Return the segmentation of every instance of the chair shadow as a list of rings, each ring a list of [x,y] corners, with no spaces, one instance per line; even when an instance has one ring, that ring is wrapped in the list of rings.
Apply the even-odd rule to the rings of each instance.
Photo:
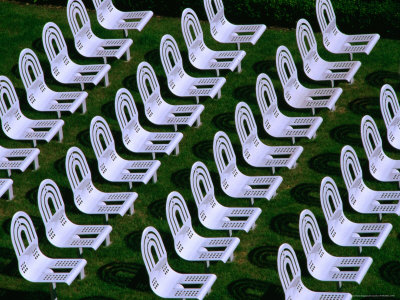
[[[115,107],[115,101],[113,100],[111,101],[109,101],[102,105],[101,108],[102,115],[105,119],[109,119],[116,120]],[[136,102],[135,103],[136,105]]]
[[[284,299],[284,294],[281,287],[277,285],[273,284],[269,282],[259,280],[247,278],[244,278],[233,281],[227,287],[229,293],[233,299],[249,299],[253,300],[264,299]]]
[[[339,143],[344,145],[348,145],[360,147],[363,147],[362,143],[360,130],[360,126],[355,124],[345,124],[336,127],[331,130],[329,134],[332,139]]]
[[[395,72],[380,70],[371,73],[367,75],[365,79],[366,83],[372,86],[376,87],[380,89],[384,84],[390,84],[394,89],[396,91],[400,89],[400,74]]]
[[[308,183],[301,183],[291,189],[290,193],[292,197],[297,202],[304,205],[311,206],[320,207],[320,198],[319,194],[320,190],[320,186],[318,184]]]
[[[191,169],[187,168],[183,169],[181,169],[171,174],[171,180],[172,182],[177,188],[182,189],[190,189],[190,182],[189,178],[190,178]]]
[[[1,256],[0,263],[0,274],[1,274],[12,277],[20,277],[19,272],[17,267],[18,265],[17,259],[13,250],[4,247],[0,247],[0,258]],[[1,290],[0,291],[0,295],[2,295]]]
[[[120,287],[127,288],[144,292],[151,292],[149,285],[147,278],[148,278],[147,272],[144,265],[133,263],[111,262],[99,268],[97,272],[97,276],[103,281],[110,284]]]
[[[38,204],[37,196],[38,192],[38,190],[39,186],[38,186],[34,188],[29,190],[25,195],[29,202],[35,206],[39,205]]]
[[[86,129],[82,131],[77,134],[76,138],[80,145],[85,147],[86,148],[92,149],[92,147],[90,139],[90,132],[88,127],[87,129]],[[78,144],[77,147],[80,147]]]
[[[147,209],[151,216],[152,216],[157,219],[165,219],[166,217],[166,212],[165,214],[166,208],[166,199],[159,199],[152,202],[148,205]]]
[[[223,131],[226,132],[236,133],[235,118],[235,117],[233,112],[225,112],[227,113],[222,113],[217,115],[213,117],[212,122],[218,129]]]
[[[299,215],[292,213],[283,213],[285,214],[280,214],[272,218],[270,225],[271,230],[278,234],[297,239],[299,239],[299,230],[298,226],[299,222]]]
[[[278,246],[265,245],[263,246],[257,247],[251,250],[248,254],[248,260],[254,265],[260,268],[267,268],[275,270],[276,268],[276,263],[278,250]]]
[[[313,157],[309,160],[308,164],[311,169],[318,173],[326,175],[341,176],[340,165],[340,154],[336,153],[324,153]]]
[[[363,116],[365,115],[369,115],[374,118],[380,118],[382,117],[380,109],[380,102],[379,97],[366,97],[364,98],[359,98],[355,99],[349,103],[349,109],[355,114]]]
[[[276,65],[275,61],[271,60],[262,60],[264,61],[259,61],[253,64],[252,68],[256,74],[265,73],[273,79],[279,79],[277,75],[276,69]]]
[[[157,67],[163,68],[160,56],[160,50],[157,48],[149,51],[144,55],[145,61],[149,63],[154,69]]]
[[[380,276],[386,281],[394,285],[399,286],[400,286],[400,262],[396,261],[391,261],[382,265],[379,269]]]
[[[42,38],[42,37],[35,39],[32,43],[32,47],[35,52],[39,52],[45,55],[46,55],[44,49]]]
[[[66,175],[65,160],[66,157],[64,155],[63,157],[59,159],[54,162],[54,167],[56,171],[62,175]]]
[[[138,230],[137,231],[133,231],[124,237],[124,240],[128,248],[129,248],[135,252],[140,252],[141,250],[141,241],[142,231]]]
[[[139,92],[137,84],[137,77],[135,73],[124,78],[122,82],[123,87],[131,91]]]
[[[196,144],[192,147],[193,154],[198,158],[202,160],[214,161],[213,150],[213,141],[211,140],[204,140]]]
[[[244,85],[246,86],[241,86],[234,89],[233,94],[234,99],[241,101],[249,102],[248,101],[248,99],[256,99],[256,94],[255,85]]]

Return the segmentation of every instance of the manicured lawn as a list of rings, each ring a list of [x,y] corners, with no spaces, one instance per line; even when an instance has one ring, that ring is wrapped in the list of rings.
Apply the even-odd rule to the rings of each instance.
[[[370,114],[378,124],[384,143],[384,149],[389,156],[400,159],[400,153],[389,145],[386,139],[386,132],[379,108],[379,90],[384,83],[391,83],[396,91],[400,92],[400,40],[381,39],[370,55],[355,55],[355,59],[363,62],[352,86],[342,81],[343,94],[337,103],[335,111],[317,110],[317,114],[324,118],[315,140],[300,139],[296,144],[304,146],[304,151],[295,170],[278,169],[276,173],[284,178],[277,195],[272,201],[256,200],[255,205],[263,210],[255,230],[248,233],[233,232],[241,241],[235,252],[234,263],[212,263],[208,271],[204,263],[183,261],[175,252],[165,213],[165,203],[168,193],[176,190],[185,197],[190,210],[195,230],[203,236],[227,236],[226,232],[211,231],[203,227],[198,220],[196,206],[190,190],[189,175],[192,164],[200,159],[206,164],[212,175],[218,201],[227,206],[248,206],[248,200],[230,198],[222,192],[212,152],[213,135],[220,130],[226,131],[234,145],[240,170],[247,175],[271,175],[271,169],[253,168],[244,162],[234,124],[234,113],[237,102],[244,101],[249,104],[256,118],[261,139],[268,145],[290,145],[290,140],[274,139],[264,132],[255,96],[255,83],[258,74],[264,72],[272,78],[277,92],[280,110],[285,114],[295,116],[309,116],[312,112],[291,109],[283,100],[281,85],[275,68],[275,52],[280,45],[286,45],[294,56],[302,82],[309,87],[327,86],[331,83],[315,83],[305,79],[293,29],[269,28],[255,46],[246,45],[242,47],[247,54],[242,64],[242,73],[221,72],[227,81],[222,90],[222,99],[202,99],[205,109],[201,117],[202,124],[200,128],[179,127],[184,136],[181,143],[179,156],[158,156],[161,162],[157,184],[136,184],[133,189],[139,194],[133,216],[111,217],[109,223],[113,228],[110,247],[101,246],[97,251],[84,250],[83,256],[87,261],[85,280],[77,280],[70,286],[60,283],[57,287],[59,299],[149,299],[156,298],[150,288],[140,249],[141,234],[144,228],[151,225],[160,231],[167,248],[169,263],[175,270],[183,273],[212,272],[218,277],[207,299],[283,299],[283,294],[276,267],[276,257],[279,246],[286,241],[293,246],[299,259],[304,283],[311,289],[321,291],[336,291],[336,283],[316,281],[308,273],[298,231],[298,218],[301,211],[309,207],[317,216],[327,251],[334,255],[357,255],[357,249],[339,247],[330,241],[319,200],[319,186],[323,177],[332,176],[341,190],[345,213],[351,221],[376,222],[378,217],[371,215],[361,215],[352,210],[348,203],[346,190],[340,171],[339,160],[341,148],[349,143],[354,147],[363,165],[365,180],[369,187],[379,190],[398,190],[397,183],[378,183],[368,172],[365,153],[362,147],[359,130],[362,115]],[[15,199],[11,201],[0,200],[0,298],[31,299],[48,299],[49,285],[30,283],[20,276],[9,232],[11,218],[16,211],[23,210],[31,216],[38,232],[40,248],[49,257],[78,257],[77,249],[57,249],[47,241],[37,204],[37,188],[42,180],[50,178],[57,182],[63,195],[68,217],[77,224],[103,224],[103,216],[84,215],[75,207],[64,167],[66,151],[73,146],[81,148],[88,159],[96,187],[104,191],[128,191],[128,184],[107,183],[100,175],[89,138],[89,123],[94,116],[102,115],[110,125],[121,157],[133,159],[150,159],[151,155],[133,154],[124,148],[114,110],[114,98],[117,90],[123,86],[132,92],[139,111],[141,124],[151,131],[172,131],[172,127],[155,126],[146,119],[136,83],[136,67],[143,59],[151,64],[159,77],[164,99],[171,103],[194,103],[194,99],[179,99],[169,92],[159,56],[159,43],[164,34],[172,34],[179,44],[184,60],[185,69],[193,76],[214,76],[214,72],[196,71],[188,62],[186,48],[180,28],[180,19],[154,16],[142,32],[130,32],[129,36],[134,40],[130,62],[111,60],[110,87],[88,86],[87,113],[63,114],[64,125],[64,141],[38,144],[40,169],[13,173]],[[0,74],[8,76],[16,87],[23,113],[32,118],[56,118],[56,114],[35,112],[27,103],[25,91],[18,72],[19,53],[26,47],[33,49],[41,61],[48,85],[55,90],[78,90],[79,86],[62,86],[52,78],[41,40],[43,26],[50,21],[57,23],[66,37],[71,59],[81,63],[101,63],[102,59],[88,59],[80,56],[74,48],[65,8],[21,4],[0,0]],[[393,224],[393,229],[381,250],[364,248],[362,254],[372,257],[374,261],[362,284],[344,283],[342,290],[353,294],[356,299],[374,299],[366,295],[393,295],[400,299],[399,220],[397,216],[387,215],[382,219]],[[89,11],[95,34],[102,37],[121,37],[123,33],[106,31],[99,26],[94,13]],[[234,49],[235,45],[219,45],[210,37],[208,23],[202,22],[207,45],[215,49]],[[31,147],[31,143],[12,141],[1,132],[0,144],[5,147]],[[320,55],[328,60],[347,60],[348,56],[331,54],[320,47]],[[317,33],[317,43],[322,46],[321,35]],[[1,177],[7,177],[6,171],[1,171]],[[295,27],[296,19],[288,27]]]

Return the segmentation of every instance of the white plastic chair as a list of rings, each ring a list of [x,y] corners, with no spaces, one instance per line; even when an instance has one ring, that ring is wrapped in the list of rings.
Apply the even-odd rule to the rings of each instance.
[[[160,45],[160,55],[162,64],[167,77],[169,89],[174,94],[180,97],[196,97],[196,102],[199,103],[199,97],[202,96],[214,98],[217,93],[219,99],[221,96],[221,89],[227,79],[220,77],[210,77],[196,78],[187,74],[183,68],[182,58],[177,44],[175,40],[172,36],[167,34],[162,37]]]
[[[213,152],[216,165],[220,176],[221,188],[228,196],[236,198],[250,198],[252,206],[254,203],[254,198],[264,198],[269,200],[276,195],[276,191],[283,180],[281,176],[249,176],[245,175],[238,170],[236,163],[236,157],[230,140],[226,133],[220,131],[215,134],[213,144]]]
[[[201,104],[191,105],[172,105],[164,101],[161,95],[159,83],[153,68],[148,62],[142,62],[138,65],[137,74],[137,84],[144,106],[146,116],[153,124],[160,125],[173,125],[176,132],[177,130],[177,125],[185,125],[192,126],[195,121],[198,128],[200,125],[200,116],[205,107]]]
[[[390,158],[384,153],[382,145],[382,140],[377,127],[373,119],[368,114],[362,118],[361,125],[361,136],[364,149],[369,162],[369,169],[371,173],[374,178],[380,181],[389,182],[398,182],[400,187],[400,160],[395,160]]]
[[[338,54],[350,54],[350,60],[352,60],[353,53],[362,53],[369,54],[380,38],[380,34],[367,34],[347,35],[339,31],[336,24],[336,17],[330,0],[317,0],[316,5],[316,13],[323,37],[323,44],[328,51]]]
[[[236,51],[215,51],[210,49],[205,45],[202,28],[196,13],[191,8],[187,8],[182,12],[181,23],[182,31],[188,51],[189,59],[193,66],[202,70],[216,70],[217,76],[219,76],[219,70],[226,69],[232,71],[237,68],[239,73],[241,72],[241,62],[246,54],[246,52],[242,50]]]
[[[347,145],[341,149],[341,158],[340,163],[342,175],[348,192],[349,202],[353,209],[360,213],[378,214],[381,221],[382,217],[382,214],[395,214],[400,216],[400,191],[376,191],[371,189],[367,186],[365,184],[362,177],[363,176],[361,166],[356,153],[352,147]]]
[[[59,27],[54,22],[47,22],[43,29],[42,35],[43,45],[48,59],[50,63],[51,71],[54,78],[61,83],[66,84],[80,84],[83,91],[84,89],[84,83],[92,83],[96,85],[104,78],[105,82],[105,86],[109,86],[108,71],[112,68],[107,64],[102,64],[80,65],[73,62],[68,55],[68,51],[64,37]]]
[[[132,216],[134,212],[134,202],[139,195],[135,192],[130,192],[106,193],[99,190],[94,186],[91,175],[90,169],[84,154],[78,147],[71,147],[66,154],[65,165],[67,176],[73,192],[75,205],[82,212],[88,214],[104,214],[107,222],[108,222],[108,214],[118,214],[123,217],[128,210]]]
[[[182,274],[175,271],[169,266],[167,259],[167,255],[165,247],[159,232],[153,227],[149,226],[143,231],[141,241],[141,252],[147,271],[151,288],[156,295],[163,298],[201,299],[211,292],[211,288],[217,277],[213,274]]]
[[[17,148],[11,149],[0,146],[0,169],[7,170],[9,176],[11,176],[11,170],[19,170],[23,173],[33,162],[34,168],[36,171],[39,167],[38,157],[40,150],[36,148]]]
[[[300,19],[297,23],[296,34],[297,43],[303,62],[304,71],[309,78],[316,81],[331,81],[332,88],[334,85],[334,80],[345,80],[352,83],[355,75],[362,64],[358,61],[349,61],[329,62],[322,59],[319,55],[317,49],[317,45],[313,31],[308,21],[304,19]]]
[[[400,106],[395,92],[393,88],[388,84],[382,86],[380,94],[380,107],[383,118],[386,126],[387,132],[387,137],[390,144],[396,149],[400,150]]]
[[[146,184],[153,177],[153,182],[157,182],[157,170],[161,164],[159,160],[125,160],[118,155],[115,149],[115,143],[108,124],[105,119],[99,116],[97,116],[92,119],[90,126],[90,135],[91,143],[97,159],[99,172],[106,180],[114,182],[128,182],[131,189],[132,187],[132,182],[142,182]]]
[[[107,63],[107,57],[113,57],[120,59],[126,52],[126,60],[130,61],[130,47],[133,42],[131,39],[101,39],[94,34],[91,28],[90,19],[85,6],[82,0],[68,0],[67,9],[68,22],[74,37],[75,45],[76,50],[82,55],[86,57],[103,57],[105,63]]]
[[[328,234],[333,242],[340,246],[350,246],[359,247],[359,252],[361,253],[363,247],[377,247],[379,250],[388,236],[393,226],[388,223],[355,223],[347,219],[343,211],[343,203],[336,184],[333,179],[329,177],[325,177],[321,182],[320,195],[321,204],[328,227]]]
[[[183,137],[183,133],[171,132],[150,132],[144,129],[139,123],[138,112],[131,93],[126,88],[122,88],[117,91],[115,98],[115,111],[119,125],[121,129],[123,142],[126,148],[132,152],[147,153],[151,153],[154,160],[156,153],[165,153],[169,156],[174,149],[177,156],[179,153],[179,143]]]
[[[258,75],[256,85],[256,90],[257,102],[261,112],[265,131],[271,136],[281,138],[291,138],[294,145],[295,141],[295,138],[305,137],[310,139],[316,136],[316,132],[323,120],[321,117],[289,117],[282,114],[278,108],[277,97],[272,81],[266,74],[263,73]]]
[[[284,243],[279,248],[277,258],[277,264],[279,277],[283,288],[286,300],[348,300],[352,299],[352,295],[348,293],[317,292],[311,291],[304,285],[301,279],[301,271],[296,254],[291,245]]]
[[[326,251],[323,246],[321,232],[314,214],[310,210],[306,209],[300,214],[299,225],[300,237],[307,261],[307,266],[310,273],[316,279],[323,281],[337,281],[340,289],[343,281],[347,281],[356,282],[360,284],[372,263],[372,258],[368,257],[339,257],[333,256]]]
[[[86,113],[86,100],[88,93],[84,91],[70,92],[57,92],[52,90],[46,85],[42,68],[38,58],[34,52],[30,49],[27,48],[20,52],[19,61],[19,72],[26,91],[28,103],[37,111],[56,111],[59,119],[62,111],[67,111],[73,114],[82,105],[82,113]]]
[[[12,218],[10,231],[12,244],[18,260],[18,265],[20,273],[25,279],[31,282],[46,283],[50,283],[52,288],[52,299],[57,299],[56,292],[56,283],[66,283],[70,285],[80,273],[80,279],[84,279],[84,268],[87,262],[85,259],[55,259],[47,257],[39,250],[38,239],[36,231],[31,219],[24,211],[18,211]]]
[[[113,4],[111,0],[93,0],[93,3],[96,10],[97,18],[98,22],[106,29],[113,30],[123,30],[126,38],[128,35],[128,30],[136,30],[141,31],[151,18],[153,15],[153,11],[139,11],[123,12],[117,9]]]
[[[11,81],[6,76],[0,76],[0,117],[2,124],[3,132],[10,138],[16,140],[32,140],[35,148],[37,140],[43,140],[49,143],[57,133],[58,134],[60,143],[63,138],[63,133],[62,128],[64,124],[64,120],[53,120],[49,119],[39,120],[32,120],[23,115],[20,109],[18,97]]]
[[[284,46],[280,46],[277,50],[276,57],[276,65],[278,74],[283,88],[284,98],[287,103],[294,108],[307,109],[311,108],[313,116],[315,113],[315,108],[327,108],[332,111],[335,110],[335,104],[339,98],[343,91],[341,88],[324,88],[310,89],[305,87],[299,82],[297,69],[292,56],[288,48]]]
[[[236,128],[242,148],[242,153],[245,160],[248,164],[254,167],[271,167],[273,175],[276,167],[286,167],[290,169],[296,167],[296,162],[303,150],[303,147],[299,146],[269,146],[265,144],[259,139],[257,131],[257,126],[252,112],[249,106],[244,101],[237,104],[235,112],[235,124]]]
[[[220,204],[215,197],[214,186],[209,172],[205,164],[199,161],[194,163],[191,169],[190,180],[192,193],[197,206],[199,219],[202,224],[209,229],[216,230],[229,230],[229,236],[232,236],[232,230],[242,230],[246,232],[256,227],[255,223],[262,211],[260,208],[242,207],[226,207]]]
[[[105,241],[107,247],[110,243],[110,238],[109,236],[112,229],[111,225],[78,225],[71,222],[66,216],[65,207],[60,191],[57,185],[53,180],[45,179],[40,184],[38,192],[38,205],[41,216],[44,223],[47,237],[50,243],[57,247],[64,248],[79,248],[79,253],[81,256],[83,252],[83,248],[91,248],[95,250]]]
[[[176,253],[182,258],[189,261],[206,261],[207,269],[209,266],[211,261],[221,261],[226,263],[229,258],[232,263],[234,257],[233,253],[240,241],[238,237],[230,237],[206,238],[199,235],[194,231],[189,210],[184,199],[180,193],[174,191],[168,195],[166,205],[166,214],[169,227],[173,237]]]
[[[0,197],[2,197],[7,191],[8,193],[8,200],[12,200],[14,196],[13,195],[13,180],[11,179],[0,179]]]
[[[222,0],[204,0],[204,4],[208,20],[210,24],[210,30],[211,34],[215,40],[221,43],[233,43],[237,44],[238,50],[240,49],[240,43],[250,43],[254,45],[265,31],[267,27],[263,24],[247,25],[236,25],[229,22],[226,18],[224,14],[224,8]]]

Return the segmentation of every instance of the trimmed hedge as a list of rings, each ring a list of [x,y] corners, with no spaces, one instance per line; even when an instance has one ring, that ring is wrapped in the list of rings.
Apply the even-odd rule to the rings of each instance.
[[[333,0],[334,11],[337,17],[339,29],[347,33],[373,33],[377,32],[386,37],[400,38],[400,0]],[[263,23],[269,26],[276,26],[288,28],[295,28],[298,19],[305,18],[311,23],[315,31],[319,30],[315,9],[315,0],[223,0],[227,17],[231,22]],[[195,10],[200,19],[206,20],[206,15],[202,0],[113,0],[113,2],[120,10],[152,10],[155,14],[175,17],[179,17],[185,8],[190,7]],[[67,0],[21,0],[19,1],[41,4],[66,5]],[[92,0],[83,0],[87,7],[93,8]]]

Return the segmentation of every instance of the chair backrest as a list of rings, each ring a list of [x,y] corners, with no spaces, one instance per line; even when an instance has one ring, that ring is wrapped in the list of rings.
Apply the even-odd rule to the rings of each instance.
[[[82,0],[69,0],[67,6],[67,12],[68,22],[71,29],[73,35],[75,36],[79,33],[81,29],[86,27],[86,29],[91,27],[89,15],[88,14],[85,6]],[[92,34],[91,32],[88,34]],[[90,38],[90,36],[87,37]]]
[[[252,112],[249,106],[245,102],[241,102],[237,104],[235,111],[235,122],[236,130],[238,134],[241,144],[243,145],[247,142],[249,138],[257,136],[257,126]]]
[[[394,117],[398,114],[400,110],[400,106],[395,92],[393,88],[388,84],[386,84],[382,86],[380,94],[380,107],[381,111],[385,124],[388,129]]]
[[[155,72],[153,68],[149,63],[145,62],[141,62],[138,66],[136,75],[137,77],[137,83],[140,95],[145,106],[148,101],[154,97],[160,97],[160,86]]]
[[[57,185],[53,180],[49,179],[44,179],[41,183],[38,190],[38,204],[40,213],[42,217],[44,223],[46,227],[54,220],[52,220],[55,216],[58,220],[60,218],[59,214],[64,215],[65,213],[65,208],[60,191]],[[65,225],[63,224],[67,221],[65,220],[60,220],[61,224]]]
[[[42,38],[43,46],[49,61],[51,63],[56,59],[59,54],[67,55],[67,48],[65,40],[63,35],[60,29],[54,22],[49,22],[45,24],[42,33]],[[68,59],[67,57],[63,59]]]
[[[343,213],[343,205],[341,197],[338,189],[334,180],[330,177],[324,177],[321,183],[320,192],[320,198],[322,209],[326,218],[327,222],[331,220],[334,216],[336,212],[340,211],[339,214]]]
[[[262,73],[258,75],[256,83],[256,94],[258,105],[263,116],[265,116],[270,110],[274,110],[274,112],[277,105],[277,96],[272,82],[270,78],[264,73]]]
[[[142,129],[138,121],[138,111],[135,104],[134,100],[130,92],[126,88],[122,88],[117,91],[115,98],[115,111],[119,125],[122,131],[131,123],[133,124],[133,128],[137,134]]]
[[[32,254],[32,249],[33,251],[37,250],[40,255],[40,251],[38,248],[38,239],[36,231],[32,221],[28,214],[22,211],[17,211],[14,215],[11,222],[10,235],[11,233],[11,240],[20,266],[20,270],[25,273],[25,272],[29,271],[27,266],[23,264],[25,255]]]
[[[204,4],[207,16],[210,23],[214,21],[214,19],[220,12],[224,10],[224,6],[223,5],[222,0],[204,0]]]
[[[299,220],[299,229],[301,242],[305,253],[306,257],[313,251],[314,247],[320,244],[322,247],[322,237],[321,232],[316,219],[313,213],[310,210],[306,209],[301,212]]]
[[[182,58],[180,53],[179,48],[174,38],[171,35],[167,34],[162,37],[160,45],[160,55],[163,67],[167,76],[171,76],[173,71],[178,70],[182,68]],[[179,74],[179,76],[183,77],[183,74]]]
[[[192,9],[188,8],[187,8],[183,11],[181,19],[181,25],[182,31],[186,45],[188,49],[197,41],[201,43],[203,40],[203,32],[198,18],[196,14]]]
[[[67,176],[73,190],[78,189],[81,183],[87,180],[91,180],[91,172],[85,156],[81,149],[77,147],[72,147],[68,150],[65,161],[65,165]]]
[[[203,201],[209,198],[214,198],[214,186],[208,169],[204,163],[197,161],[193,165],[191,169],[190,180],[192,193],[198,207],[203,203]]]
[[[297,72],[297,69],[292,56],[291,53],[288,48],[284,46],[280,46],[277,50],[276,57],[276,64],[277,70],[281,83],[284,88],[291,78],[296,78],[296,80],[298,76]]]
[[[301,280],[301,271],[296,254],[294,250],[290,244],[284,243],[279,248],[277,258],[278,273],[285,295],[287,291],[293,283],[296,283]]]
[[[316,39],[311,26],[308,21],[304,19],[300,19],[297,23],[296,31],[296,35],[297,43],[301,56],[303,60],[303,62],[311,51],[316,51],[317,49]]]
[[[145,228],[142,234],[141,243],[141,251],[144,262],[148,273],[151,278],[152,272],[157,270],[160,266],[166,262],[167,256],[166,250],[160,234],[154,227],[150,226]],[[162,269],[166,275],[168,273],[168,269]]]
[[[97,116],[92,119],[90,126],[90,135],[91,143],[97,159],[99,159],[108,149],[115,150],[115,145],[113,137],[110,129],[108,124],[104,118],[100,116]]]
[[[12,83],[8,77],[4,76],[0,76],[0,116],[1,120],[11,109],[17,109],[19,112],[19,101],[14,87]]]
[[[169,194],[167,198],[166,207],[166,214],[168,223],[172,234],[174,238],[181,233],[184,228],[188,229],[192,228],[191,218],[189,210],[183,197],[180,193],[174,191]]]
[[[371,116],[367,115],[362,118],[361,125],[361,135],[363,146],[367,156],[369,160],[372,155],[373,153],[376,149],[382,148],[382,141],[377,126]]]
[[[27,90],[38,80],[44,84],[44,76],[42,68],[39,60],[35,53],[30,49],[26,48],[21,51],[19,58],[19,70],[20,76],[26,90]]]
[[[360,179],[362,180],[362,169],[359,160],[355,151],[351,146],[347,145],[341,149],[341,156],[340,163],[342,175],[348,191],[352,188],[355,182]]]
[[[236,164],[236,157],[230,140],[226,133],[222,131],[220,131],[215,134],[213,142],[213,152],[215,161],[219,174],[221,175],[231,166]]]
[[[330,0],[317,0],[316,3],[316,12],[318,20],[321,30],[322,33],[324,33],[332,21],[335,25],[336,23],[336,19],[332,4]]]

